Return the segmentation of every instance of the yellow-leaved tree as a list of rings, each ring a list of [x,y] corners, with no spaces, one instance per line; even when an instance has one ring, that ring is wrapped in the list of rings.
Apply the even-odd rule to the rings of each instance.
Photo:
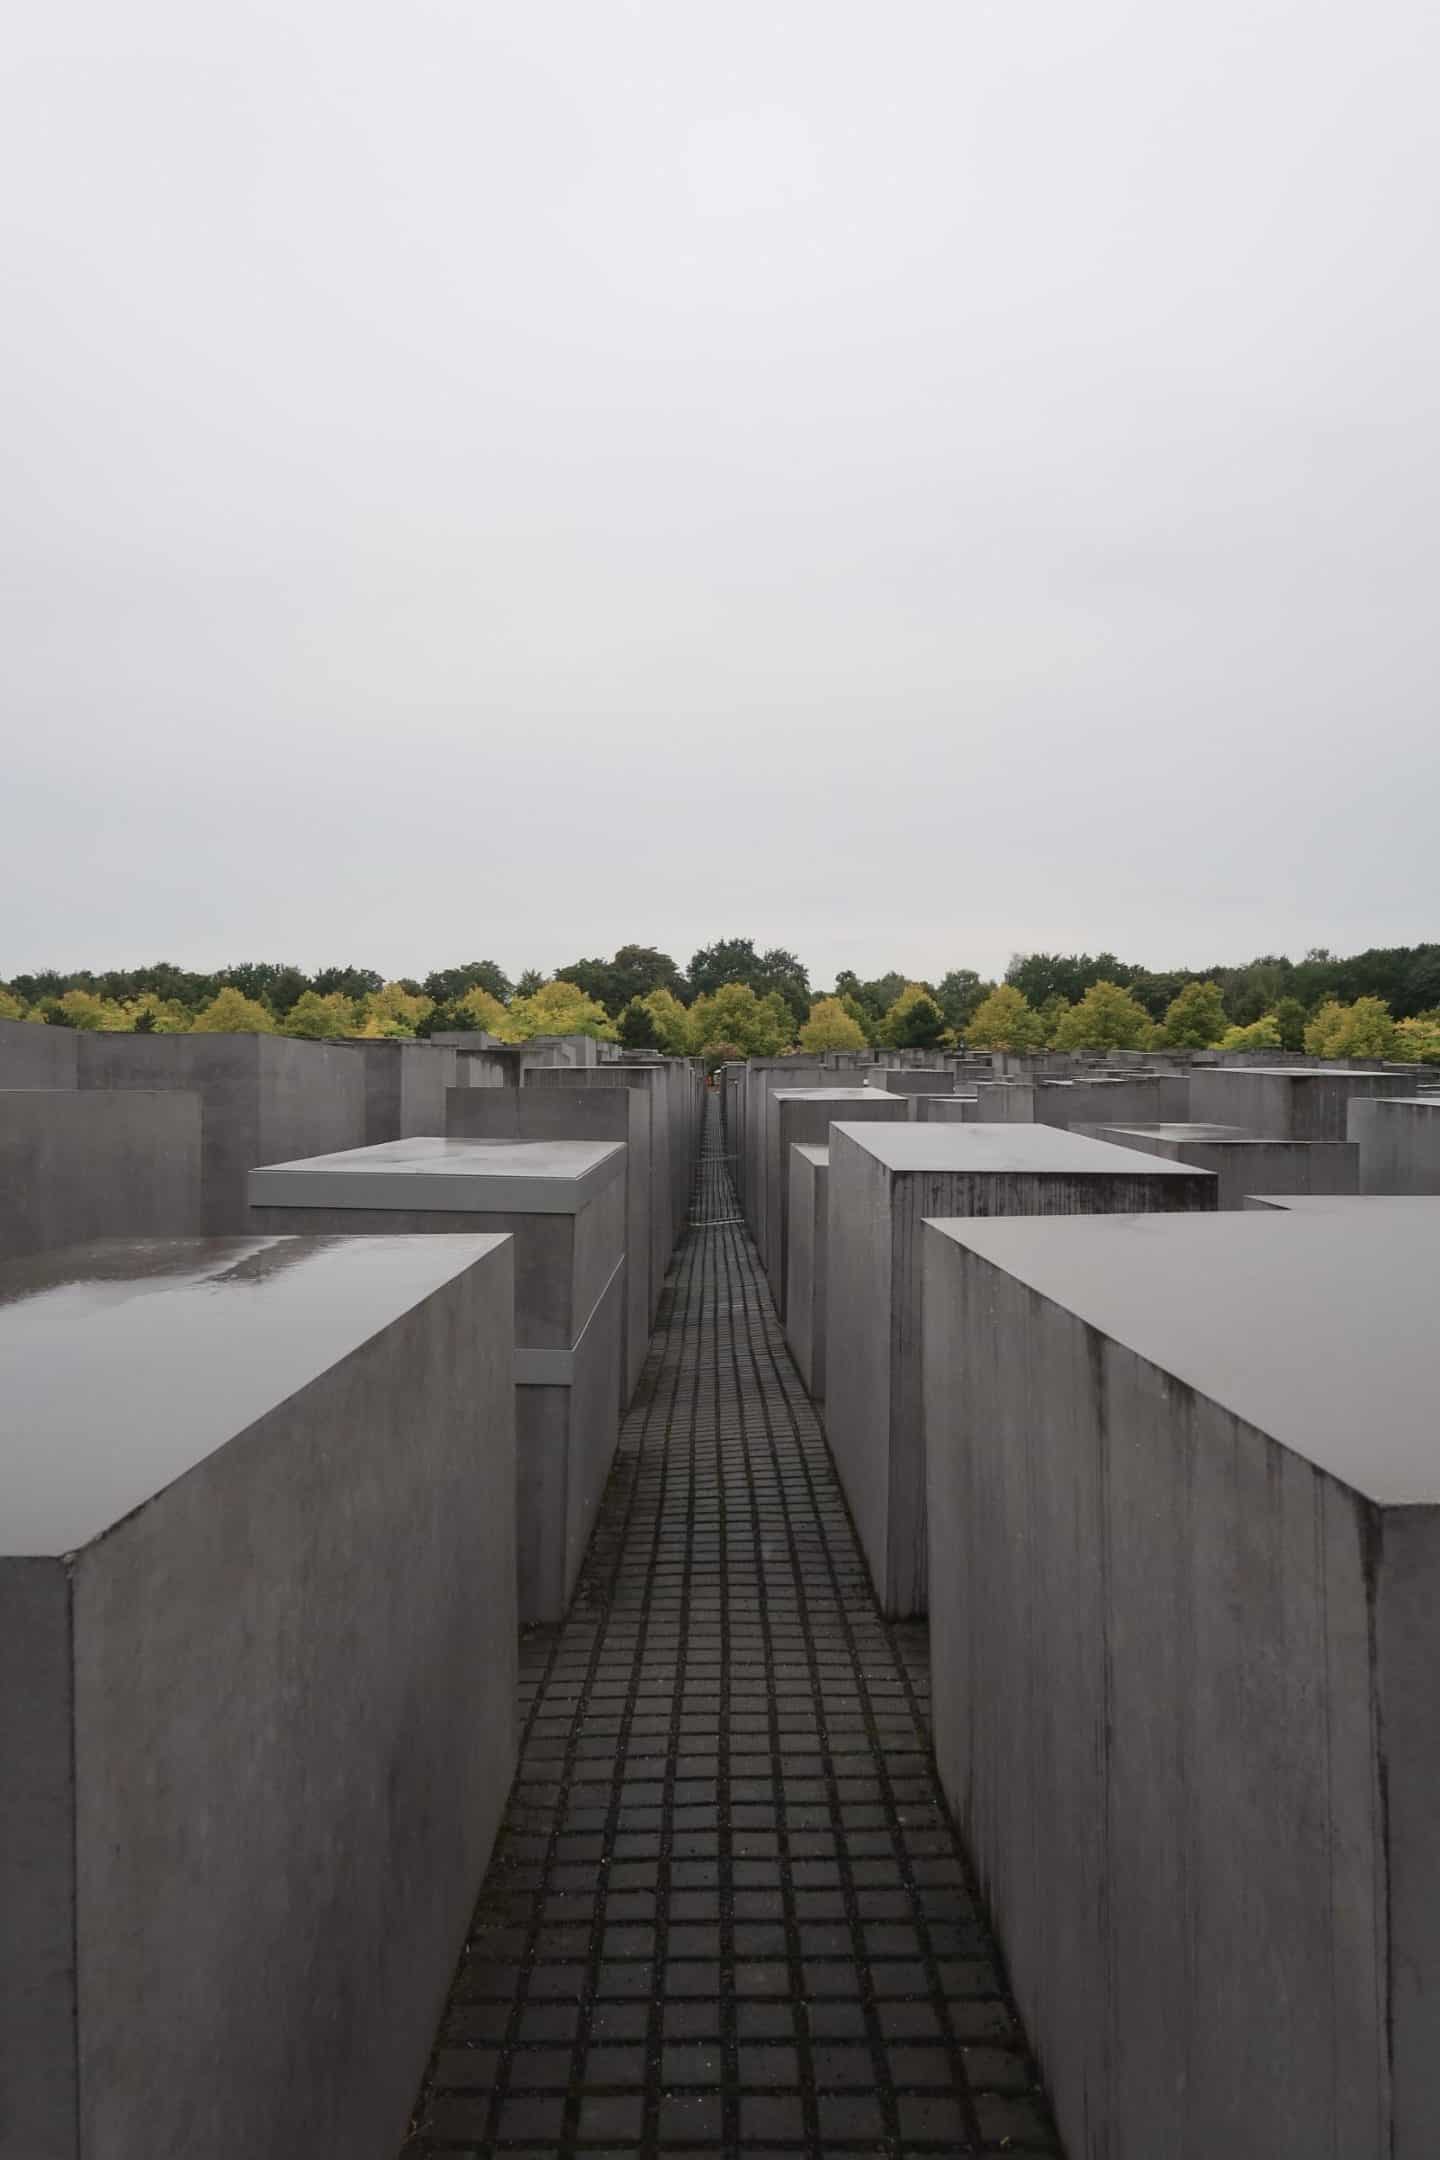
[[[733,981],[697,998],[690,1010],[690,1048],[712,1060],[719,1053],[737,1051],[743,1056],[775,1055],[792,1041],[794,1030],[793,1015],[780,992],[771,992],[761,999],[748,984]]]
[[[848,1012],[838,996],[818,998],[811,1006],[808,1018],[799,1030],[797,1041],[802,1049],[814,1051],[864,1049],[867,1040],[864,1030]]]
[[[616,1031],[603,1006],[572,982],[556,979],[543,983],[531,995],[514,998],[506,1011],[506,1039],[518,1042],[544,1035],[583,1035],[606,1041],[616,1041]]]
[[[338,992],[322,995],[307,989],[296,1001],[285,1016],[280,1031],[288,1036],[312,1039],[352,1035],[356,1028],[356,1011],[353,1001]]]
[[[196,1014],[192,1023],[192,1031],[197,1032],[272,1034],[276,1032],[275,1020],[267,1008],[255,1000],[248,998],[232,986],[226,986]]]
[[[1388,1059],[1395,1055],[1396,1025],[1386,1003],[1378,997],[1366,996],[1348,1005],[1336,1000],[1326,1001],[1314,1016],[1305,1030],[1305,1049],[1312,1054],[1330,1058]]]
[[[1060,1050],[1149,1047],[1155,1028],[1144,1008],[1121,986],[1103,979],[1091,985],[1080,999],[1061,1016],[1053,1034],[1053,1046]]]
[[[434,1009],[434,1001],[422,993],[410,993],[400,982],[391,982],[364,997],[357,1008],[357,1033],[365,1039],[413,1037],[421,1021],[427,1018]]]
[[[1047,1025],[1041,1014],[1036,1012],[1023,992],[1011,985],[1002,983],[983,1000],[966,1024],[963,1037],[970,1048],[1029,1052],[1043,1048]]]

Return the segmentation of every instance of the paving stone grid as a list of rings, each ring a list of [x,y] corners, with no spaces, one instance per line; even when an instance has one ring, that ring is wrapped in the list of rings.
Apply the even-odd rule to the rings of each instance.
[[[932,2154],[1060,2152],[939,1792],[928,1747],[926,1634],[880,1619],[821,1431],[791,1362],[729,1183],[712,1101],[688,1234],[680,1247],[574,1607],[562,1627],[531,1631],[522,1651],[523,1754],[517,1779],[404,2157],[502,2154]]]

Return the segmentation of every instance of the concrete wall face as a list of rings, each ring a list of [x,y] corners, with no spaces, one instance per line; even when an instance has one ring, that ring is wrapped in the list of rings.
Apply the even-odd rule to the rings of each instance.
[[[790,1149],[789,1235],[785,1334],[800,1377],[813,1402],[823,1403],[825,1388],[825,1321],[828,1220],[828,1147],[802,1144]]]
[[[1410,1096],[1392,1100],[1358,1098],[1350,1103],[1348,1131],[1358,1154],[1358,1191],[1371,1195],[1440,1195],[1440,1100]]]
[[[1244,1125],[1256,1137],[1302,1141],[1344,1141],[1347,1137],[1347,1110],[1350,1099],[1377,1096],[1403,1096],[1413,1093],[1413,1081],[1403,1075],[1353,1071],[1196,1067],[1192,1074],[1190,1116],[1197,1121]]]
[[[365,1079],[364,1146],[410,1137],[440,1135],[445,1132],[445,1101],[448,1088],[457,1084],[457,1057],[454,1050],[424,1042],[381,1041],[349,1045],[363,1061]]]
[[[38,1253],[104,1236],[144,1236],[196,1234],[200,1226],[201,1103],[197,1095],[175,1091],[95,1095],[72,1088],[0,1090],[0,1259]]]
[[[78,1076],[81,1089],[178,1089],[199,1094],[202,1104],[202,1230],[211,1235],[239,1234],[250,1227],[246,1175],[257,1165],[361,1145],[365,1122],[365,1072],[350,1046],[247,1035],[138,1035],[87,1033],[78,1037]]]
[[[1034,1089],[1034,1120],[1072,1129],[1077,1125],[1094,1123],[1111,1125],[1186,1120],[1190,1114],[1190,1081],[1188,1075],[1154,1074],[1110,1080],[1042,1081]]]
[[[766,1170],[776,1143],[772,1097],[775,1091],[820,1090],[825,1084],[824,1067],[795,1058],[751,1062],[749,1069],[749,1096],[747,1106],[747,1159],[746,1192],[747,1219],[762,1262],[768,1266],[770,1250],[769,1213],[772,1197]]]
[[[1435,2042],[1440,1878],[1434,1803],[1437,1739],[1433,1676],[1440,1515],[1433,1506],[1378,1511],[1351,1488],[1002,1269],[932,1230],[927,1234],[925,1359],[932,1550],[948,1560],[936,1577],[930,1622],[935,1741],[942,1782],[974,1857],[1071,2160],[1207,2160],[1219,2153],[1371,2160],[1440,2150],[1440,2073]]]
[[[80,1031],[37,1023],[0,1019],[0,1089],[73,1088],[77,1083],[77,1049]]]
[[[1035,1121],[1036,1090],[1033,1084],[1024,1080],[977,1082],[975,1089],[974,1122],[1030,1123]]]
[[[953,1073],[949,1068],[925,1067],[887,1067],[874,1070],[867,1084],[893,1094],[916,1095],[950,1094],[954,1092]]]
[[[627,1146],[624,1250],[626,1277],[621,1367],[622,1409],[634,1394],[647,1351],[652,1310],[651,1268],[653,1259],[651,1134],[652,1100],[648,1089],[601,1087],[527,1087],[503,1090],[452,1089],[448,1095],[446,1129],[449,1138],[568,1139],[624,1142]]]
[[[686,1135],[672,1118],[672,1093],[660,1060],[652,1065],[608,1063],[580,1072],[552,1069],[527,1074],[527,1085],[539,1088],[576,1087],[636,1088],[644,1091],[650,1103],[652,1244],[650,1258],[650,1321],[654,1320],[676,1239],[675,1196],[678,1189],[688,1194],[691,1165],[686,1157]]]
[[[17,2160],[254,2159],[259,2153],[329,2153],[388,2160],[399,2144],[508,1791],[515,1755],[514,1429],[509,1369],[509,1250],[499,1244],[472,1263],[433,1272],[434,1287],[270,1409],[70,1555],[0,1561],[1,1630],[0,1665],[24,1651],[27,1750],[0,1750],[0,1826],[29,1825],[29,1854],[0,1847],[0,2081],[5,2107],[0,2146]],[[239,1300],[267,1299],[264,1267],[291,1281],[310,1263],[252,1239],[226,1241]],[[177,1338],[172,1372],[181,1402],[195,1383]],[[11,1869],[29,1859],[24,1899],[12,1899]],[[103,1272],[105,1247],[80,1255]],[[79,1457],[98,1436],[75,1434]]]
[[[1294,1142],[1241,1139],[1208,1140],[1179,1138],[1178,1134],[1148,1133],[1125,1126],[1088,1128],[1096,1138],[1211,1172],[1217,1180],[1217,1207],[1223,1211],[1244,1210],[1249,1196],[1256,1193],[1334,1195],[1354,1194],[1357,1190],[1358,1149],[1346,1142]]]
[[[562,1618],[573,1594],[581,1558],[618,1441],[625,1303],[626,1186],[623,1171],[565,1211],[529,1212],[484,1205],[486,1176],[474,1174],[475,1203],[462,1209],[375,1205],[255,1204],[253,1223],[267,1234],[346,1237],[502,1234],[513,1239],[515,1420],[519,1461],[517,1543],[520,1618],[551,1624]],[[277,1172],[263,1188],[273,1194]]]
[[[909,1618],[927,1610],[927,1558],[922,1374],[921,1233],[925,1217],[1214,1211],[1215,1181],[1204,1172],[1151,1174],[1138,1164],[1134,1175],[1109,1166],[1091,1175],[1073,1170],[891,1170],[837,1122],[830,1131],[826,1337],[827,1433],[881,1606],[888,1615]]]
[[[789,1180],[791,1150],[796,1143],[827,1146],[830,1125],[838,1119],[854,1122],[906,1122],[914,1098],[866,1087],[858,1090],[770,1091],[767,1097],[769,1128],[763,1171],[766,1187],[765,1213],[768,1226],[770,1257],[767,1274],[778,1316],[784,1320],[787,1296]]]

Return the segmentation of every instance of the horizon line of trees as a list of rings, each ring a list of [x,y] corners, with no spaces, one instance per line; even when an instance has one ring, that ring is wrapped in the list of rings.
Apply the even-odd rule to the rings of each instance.
[[[1373,949],[1346,958],[1315,948],[1299,962],[1269,954],[1241,966],[1162,973],[1123,963],[1114,954],[1016,954],[999,984],[957,967],[932,984],[893,973],[869,980],[842,970],[831,993],[814,992],[798,956],[733,937],[696,952],[687,971],[656,947],[624,946],[611,959],[578,959],[546,979],[533,970],[513,981],[489,959],[388,982],[375,970],[339,966],[310,974],[284,963],[246,963],[205,975],[163,963],[135,970],[22,973],[0,988],[0,1016],[72,1027],[145,1032],[274,1032],[303,1037],[412,1038],[440,1032],[483,1030],[511,1042],[546,1034],[586,1033],[628,1045],[719,1056],[775,1054],[788,1048],[938,1047],[1095,1049],[1168,1047],[1311,1050],[1330,1056],[1424,1057],[1440,1030],[1440,944]]]

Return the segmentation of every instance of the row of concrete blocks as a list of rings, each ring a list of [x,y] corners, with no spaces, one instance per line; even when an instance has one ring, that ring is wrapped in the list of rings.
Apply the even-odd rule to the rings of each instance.
[[[804,1310],[829,1346],[828,1433],[878,1592],[898,1612],[930,1608],[936,1748],[944,1784],[970,1843],[1070,2153],[1091,2160],[1235,2153],[1417,2155],[1440,2149],[1440,1822],[1433,1802],[1440,1738],[1431,1682],[1440,1605],[1440,1460],[1423,1409],[1434,1393],[1424,1319],[1440,1249],[1440,1202],[1300,1192],[1212,1219],[1221,1180],[1175,1150],[1215,1144],[1127,1134],[1126,1146],[1039,1130],[931,1132],[908,1121],[849,1122],[841,1105],[827,1137],[791,1148],[788,1331],[805,1372]],[[1351,1126],[1397,1130],[1440,1187],[1440,1103],[1378,1097],[1356,1101]],[[1334,1161],[1337,1144],[1230,1140],[1257,1164]]]
[[[402,1041],[319,1042],[253,1035],[141,1035],[82,1031],[0,1020],[0,1090],[58,1089],[107,1098],[117,1093],[182,1091],[199,1097],[198,1227],[208,1234],[235,1234],[247,1228],[246,1175],[256,1165],[445,1131],[447,1091],[457,1085],[489,1090],[515,1086],[542,1071],[586,1071],[591,1081],[602,1085],[611,1067],[575,1065],[598,1046],[586,1038],[566,1038],[513,1047]],[[152,1146],[141,1120],[128,1138],[124,1106],[113,1114],[117,1161],[128,1146]],[[0,1210],[0,1254],[41,1248],[17,1242],[12,1216]],[[182,1122],[174,1133],[177,1148],[190,1147]],[[84,1117],[77,1112],[72,1132],[78,1145]],[[46,1243],[58,1240],[52,1220]]]
[[[615,1443],[628,1314],[628,1245],[644,1292],[638,1355],[682,1211],[702,1100],[698,1067],[660,1061],[499,1090],[451,1090],[449,1114],[486,1137],[403,1141],[253,1171],[253,1235],[231,1239],[125,1237],[0,1264],[0,1388],[12,1433],[0,1493],[0,2152],[26,2158],[321,2151],[387,2158],[397,2146],[514,1767],[516,1619],[558,1616],[571,1593]],[[198,1153],[202,1103],[174,1090],[117,1097],[172,1137],[182,1116]],[[85,1095],[41,1089],[0,1096],[63,1140]]]

